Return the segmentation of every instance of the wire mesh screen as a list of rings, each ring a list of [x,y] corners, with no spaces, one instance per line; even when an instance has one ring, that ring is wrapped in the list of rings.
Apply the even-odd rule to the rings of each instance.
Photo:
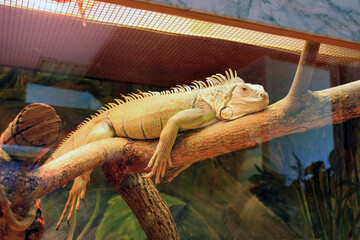
[[[1,38],[0,65],[63,73],[107,80],[166,86],[183,83],[221,71],[230,67],[240,70],[267,57],[293,62],[297,62],[303,46],[303,40],[208,22],[151,11],[127,7],[109,3],[91,1],[51,0],[0,0]],[[318,60],[319,65],[337,64],[342,65],[359,63],[360,51],[322,44]]]

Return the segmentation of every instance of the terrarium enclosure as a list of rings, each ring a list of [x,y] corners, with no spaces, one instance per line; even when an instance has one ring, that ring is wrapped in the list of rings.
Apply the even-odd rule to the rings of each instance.
[[[360,56],[358,3],[349,8],[335,1],[331,4],[320,2],[315,6],[284,1],[249,3],[248,17],[244,17],[244,4],[239,1],[210,1],[42,0],[0,0],[0,95],[1,161],[0,176],[1,238],[6,239],[289,239],[360,239],[360,182],[358,166],[360,158]],[[49,157],[70,132],[78,130],[77,126],[103,110],[108,111],[121,101],[133,103],[134,109],[147,112],[135,103],[144,95],[148,101],[158,92],[196,91],[206,83],[206,79],[216,74],[231,75],[235,73],[247,83],[263,85],[271,103],[266,109],[231,121],[220,121],[207,127],[179,133],[171,153],[172,165],[167,167],[165,176],[158,185],[140,175],[150,171],[146,167],[157,146],[158,140],[136,140],[124,137],[99,139],[49,162]],[[68,212],[62,224],[57,223],[68,200],[72,179],[94,168],[85,198],[67,221]],[[307,15],[303,19],[293,13],[294,9],[300,12],[318,12],[327,27],[316,27],[319,20]],[[176,168],[191,165],[171,181],[167,181]],[[269,22],[253,19],[255,9],[266,17]],[[290,16],[288,24],[278,5]],[[290,25],[300,21],[303,28]],[[155,103],[151,110],[159,108]]]

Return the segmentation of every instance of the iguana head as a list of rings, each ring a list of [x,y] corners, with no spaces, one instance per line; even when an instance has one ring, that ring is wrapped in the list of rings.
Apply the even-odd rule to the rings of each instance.
[[[222,120],[229,121],[243,116],[251,113],[258,112],[264,110],[269,103],[269,97],[267,93],[261,85],[254,85],[249,83],[239,82],[234,84],[232,88],[229,93],[227,101],[223,102],[222,106],[219,106],[219,109],[215,109],[217,117]]]
[[[217,118],[226,121],[230,121],[248,114],[258,112],[265,109],[269,102],[269,96],[261,85],[257,85],[246,83],[239,77],[237,75],[236,71],[232,72],[230,68],[226,73],[226,77],[220,74],[217,74],[210,77],[206,78],[211,87],[206,88],[201,91],[197,97],[197,102],[206,102],[215,112]]]

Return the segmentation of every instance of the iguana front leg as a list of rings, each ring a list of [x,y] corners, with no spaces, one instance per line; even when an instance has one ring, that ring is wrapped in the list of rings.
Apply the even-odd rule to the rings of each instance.
[[[157,146],[154,154],[150,160],[148,164],[147,168],[152,168],[150,172],[143,177],[149,178],[155,175],[155,184],[159,183],[160,177],[164,177],[166,168],[166,165],[172,166],[172,163],[170,155],[178,133],[180,129],[186,130],[189,129],[194,129],[204,127],[211,124],[217,120],[214,111],[210,107],[206,105],[201,108],[197,108],[184,110],[176,114],[170,118],[162,131],[160,135],[159,142]]]
[[[74,209],[78,210],[80,206],[80,200],[84,200],[85,197],[87,184],[90,182],[90,175],[92,171],[91,170],[79,176],[74,179],[74,182],[69,194],[68,200],[65,206],[61,216],[57,224],[56,229],[58,229],[70,206],[69,214],[67,218],[68,224],[71,219]],[[115,133],[113,129],[107,121],[100,121],[102,122],[95,123],[89,132],[82,145],[85,145],[91,142],[102,139],[114,137]]]

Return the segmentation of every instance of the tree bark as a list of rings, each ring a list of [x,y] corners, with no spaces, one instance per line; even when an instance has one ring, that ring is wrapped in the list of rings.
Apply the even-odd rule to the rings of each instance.
[[[61,120],[52,107],[48,105],[39,103],[34,103],[26,106],[14,119],[8,126],[6,130],[0,135],[0,144],[1,148],[7,155],[11,156],[11,159],[20,161],[26,164],[34,164],[44,155],[57,140],[60,135],[61,127]]]
[[[176,225],[167,204],[161,196],[155,185],[151,179],[143,179],[140,174],[133,175],[123,174],[119,170],[116,162],[112,161],[103,165],[103,169],[109,181],[117,190],[130,207],[137,218],[148,239],[173,239],[175,240],[180,238]]]

